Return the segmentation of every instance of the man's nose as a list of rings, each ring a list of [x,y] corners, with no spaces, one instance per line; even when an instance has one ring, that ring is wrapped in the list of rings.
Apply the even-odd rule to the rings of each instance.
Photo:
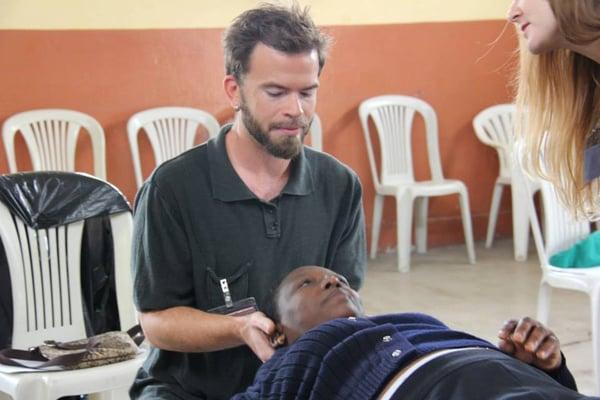
[[[519,4],[519,0],[513,0],[510,7],[508,11],[507,18],[509,21],[514,23],[521,14],[522,12]]]
[[[340,280],[337,276],[333,275],[327,275],[323,280],[322,287],[325,289],[329,289],[342,286]]]
[[[305,113],[304,111],[301,99],[298,94],[292,93],[287,100],[286,109],[286,114],[291,115],[289,116],[297,117]]]

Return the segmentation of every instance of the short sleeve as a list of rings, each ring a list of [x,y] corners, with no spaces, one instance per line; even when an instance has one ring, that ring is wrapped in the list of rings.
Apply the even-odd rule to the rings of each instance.
[[[353,174],[352,184],[349,191],[348,202],[348,207],[341,239],[336,250],[329,268],[345,276],[352,288],[358,290],[362,285],[366,268],[366,250],[365,227],[364,215],[362,203],[362,191],[360,183],[357,177]]]
[[[177,204],[170,193],[163,193],[154,181],[150,180],[142,188],[136,200],[136,205],[134,215],[134,227],[132,251],[132,265],[134,281],[134,300],[137,307],[141,312],[164,309],[177,306],[193,306],[194,300],[191,254],[187,238]]]

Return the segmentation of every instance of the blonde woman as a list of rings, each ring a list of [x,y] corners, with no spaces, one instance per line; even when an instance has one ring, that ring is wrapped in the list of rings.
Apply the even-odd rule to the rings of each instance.
[[[596,217],[600,215],[600,151],[600,0],[513,0],[507,16],[523,36],[521,58],[521,68],[518,78],[517,104],[520,110],[525,110],[523,129],[519,129],[525,147],[523,163],[527,168],[554,183],[562,199],[574,212]],[[544,153],[544,166],[540,164]]]

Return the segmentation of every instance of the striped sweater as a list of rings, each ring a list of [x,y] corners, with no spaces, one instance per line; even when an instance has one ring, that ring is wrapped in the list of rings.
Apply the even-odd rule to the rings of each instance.
[[[468,334],[452,330],[435,318],[420,313],[403,313],[364,318],[337,319],[325,323],[307,332],[291,346],[280,349],[258,371],[253,384],[245,392],[232,397],[237,400],[250,399],[371,399],[377,396],[390,378],[404,366],[419,357],[434,351],[453,348],[476,347],[498,349],[490,343]]]

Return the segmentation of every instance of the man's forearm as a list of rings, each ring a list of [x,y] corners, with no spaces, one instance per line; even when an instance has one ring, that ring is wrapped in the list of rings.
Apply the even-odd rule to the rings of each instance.
[[[140,313],[140,321],[147,339],[154,346],[166,350],[184,352],[205,352],[216,351],[234,347],[244,344],[240,334],[241,322],[239,318],[207,313],[190,307],[175,307],[164,310]]]

